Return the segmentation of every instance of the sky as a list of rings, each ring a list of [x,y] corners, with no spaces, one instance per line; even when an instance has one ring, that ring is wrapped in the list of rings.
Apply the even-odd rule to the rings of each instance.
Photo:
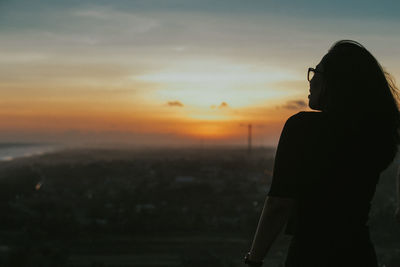
[[[400,78],[400,32],[398,11],[400,4],[393,1],[362,1],[212,0],[195,1],[191,0],[87,1],[61,0],[44,1],[26,0],[16,1],[0,0],[0,143],[15,142],[44,142],[90,144],[111,143],[125,143],[141,145],[247,145],[247,124],[252,124],[253,144],[257,146],[276,146],[280,132],[287,118],[300,111],[309,111],[307,98],[309,87],[306,77],[307,69],[316,65],[334,42],[343,39],[356,40],[365,46],[394,78]]]

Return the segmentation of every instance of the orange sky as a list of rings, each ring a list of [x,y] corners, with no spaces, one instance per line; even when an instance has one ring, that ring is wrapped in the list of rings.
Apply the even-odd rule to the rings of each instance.
[[[253,144],[258,145],[276,145],[283,124],[289,116],[307,108],[308,83],[306,79],[306,68],[316,65],[332,44],[339,39],[355,39],[365,45],[395,78],[400,76],[399,58],[400,34],[394,17],[375,18],[370,16],[346,17],[344,13],[331,14],[323,19],[296,12],[290,14],[291,6],[284,6],[285,13],[274,12],[264,3],[257,3],[260,8],[223,1],[211,11],[208,5],[195,2],[177,10],[169,7],[166,0],[162,5],[153,6],[144,3],[140,6],[119,1],[104,5],[88,0],[74,6],[62,1],[51,4],[43,0],[33,5],[27,0],[25,4],[5,3],[0,6],[0,28],[2,35],[0,46],[0,142],[36,142],[87,143],[116,142],[151,145],[232,144],[247,145],[247,124],[253,124]]]

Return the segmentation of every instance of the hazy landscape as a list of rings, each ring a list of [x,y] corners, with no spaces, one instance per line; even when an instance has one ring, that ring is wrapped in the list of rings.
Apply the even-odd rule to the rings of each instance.
[[[67,149],[0,162],[1,217],[0,232],[0,266],[242,266],[242,258],[248,250],[270,182],[275,149],[266,147],[255,148],[250,152],[242,147],[222,147],[218,148],[198,147],[199,148],[137,149],[129,148]],[[381,267],[400,267],[400,226],[392,219],[396,203],[395,188],[395,167],[400,163],[396,158],[396,163],[389,167],[381,177],[371,212],[370,227]],[[282,266],[289,237],[281,235],[268,256],[266,266]]]

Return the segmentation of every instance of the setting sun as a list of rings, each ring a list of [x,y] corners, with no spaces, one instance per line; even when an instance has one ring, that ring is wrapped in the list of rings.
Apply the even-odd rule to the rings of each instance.
[[[4,142],[35,141],[49,140],[62,143],[77,142],[119,142],[141,144],[178,144],[185,138],[186,142],[196,144],[198,138],[217,139],[235,144],[245,144],[246,131],[237,125],[253,123],[257,126],[254,132],[254,145],[275,145],[283,124],[288,117],[307,108],[309,86],[306,77],[306,68],[316,65],[333,41],[350,36],[371,47],[376,47],[376,55],[396,79],[400,74],[396,52],[387,48],[368,31],[382,27],[392,47],[398,47],[399,37],[390,21],[368,21],[344,24],[341,20],[328,20],[315,24],[309,16],[282,16],[280,12],[263,14],[254,11],[247,13],[230,5],[212,12],[199,3],[197,8],[177,12],[162,5],[156,8],[148,4],[138,5],[116,2],[107,6],[97,3],[75,5],[68,8],[54,3],[54,12],[48,12],[44,9],[33,7],[29,17],[10,2],[2,5],[2,37],[0,58],[1,72],[0,89],[2,93],[0,115],[0,137]],[[321,30],[323,38],[315,38]],[[360,32],[354,37],[352,31]],[[334,24],[335,31],[330,33]]]

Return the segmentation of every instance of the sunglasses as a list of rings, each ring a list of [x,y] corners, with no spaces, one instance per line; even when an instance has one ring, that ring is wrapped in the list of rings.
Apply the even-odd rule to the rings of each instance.
[[[321,71],[319,71],[315,69],[310,67],[311,68],[308,68],[307,76],[307,80],[310,82],[313,77],[314,77],[315,73],[324,73]]]

